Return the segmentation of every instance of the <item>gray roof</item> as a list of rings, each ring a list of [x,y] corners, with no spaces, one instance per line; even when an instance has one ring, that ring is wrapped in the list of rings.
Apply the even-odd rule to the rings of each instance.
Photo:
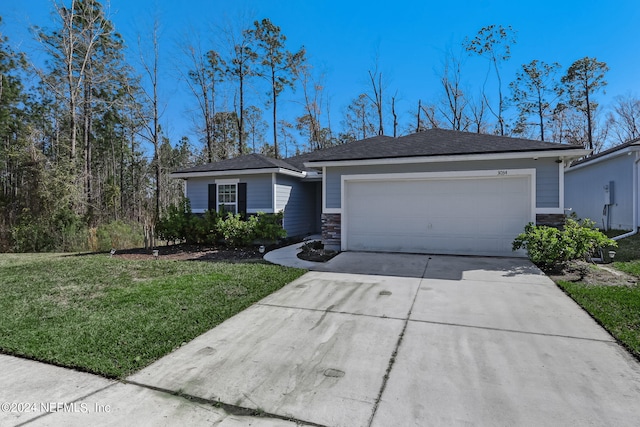
[[[303,163],[312,162],[378,159],[410,157],[457,155],[558,150],[573,150],[577,146],[517,138],[439,129],[430,129],[421,132],[395,138],[388,136],[377,136],[283,159],[274,159],[260,154],[254,153],[180,170],[173,173],[212,172],[281,168],[297,172],[314,170],[306,167]]]
[[[192,167],[176,171],[174,173],[208,172],[215,171],[241,170],[264,169],[282,168],[298,172],[303,170],[291,164],[284,160],[271,158],[257,153],[252,153],[246,155],[205,164]]]
[[[387,136],[379,136],[328,148],[317,152],[308,161],[330,161],[375,159],[426,156],[434,156],[522,152],[575,149],[576,146],[517,138],[439,129],[430,129],[425,131],[395,138]]]
[[[585,157],[576,161],[571,164],[571,166],[575,166],[579,164],[583,164],[612,153],[626,148],[632,146],[636,145],[640,145],[640,138],[636,138],[601,152],[600,153]]]

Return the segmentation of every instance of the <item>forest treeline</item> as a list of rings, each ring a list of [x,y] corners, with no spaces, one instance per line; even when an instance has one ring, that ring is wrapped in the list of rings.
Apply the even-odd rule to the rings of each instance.
[[[510,59],[517,35],[511,27],[489,25],[463,41],[460,54],[445,54],[439,79],[440,95],[433,99],[416,99],[411,112],[396,109],[396,94],[385,79],[378,60],[361,72],[369,81],[343,110],[340,124],[331,123],[330,104],[323,75],[311,64],[304,46],[290,47],[281,28],[267,18],[245,25],[233,22],[221,30],[216,42],[182,42],[179,63],[181,77],[193,101],[193,121],[197,142],[184,137],[172,142],[160,125],[166,101],[161,99],[159,23],[143,35],[145,47],[127,46],[99,0],[52,1],[53,19],[50,26],[31,28],[45,60],[35,64],[31,52],[20,51],[0,32],[0,251],[46,251],[95,250],[116,246],[152,244],[154,226],[168,206],[178,204],[183,196],[182,183],[168,178],[171,170],[258,151],[278,158],[382,134],[394,136],[436,127],[473,132],[517,136],[578,145],[597,150],[640,136],[637,125],[640,120],[640,100],[630,95],[617,97],[610,111],[604,111],[596,101],[606,85],[607,64],[585,56],[566,67],[536,59],[522,66],[514,77],[501,75],[501,65]],[[464,55],[483,57],[496,83],[491,89],[469,90],[464,78]],[[296,95],[295,114],[284,117],[280,111],[283,97]],[[263,87],[264,99],[248,96],[248,88]]]

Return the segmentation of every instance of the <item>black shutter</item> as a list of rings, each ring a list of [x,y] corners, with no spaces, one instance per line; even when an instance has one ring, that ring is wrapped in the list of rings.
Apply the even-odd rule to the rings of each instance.
[[[214,212],[218,211],[217,210],[216,202],[217,196],[217,189],[216,184],[209,184],[208,187],[208,210]]]
[[[238,212],[243,216],[241,217],[246,218],[247,208],[247,183],[238,183],[237,188],[238,193],[237,196],[237,204]]]

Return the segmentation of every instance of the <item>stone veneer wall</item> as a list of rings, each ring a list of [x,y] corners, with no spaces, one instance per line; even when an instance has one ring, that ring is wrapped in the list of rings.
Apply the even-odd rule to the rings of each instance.
[[[341,214],[327,214],[323,213],[321,217],[322,227],[322,241],[326,249],[340,250],[341,246]]]
[[[536,225],[542,225],[556,227],[563,227],[565,223],[565,218],[566,218],[564,214],[536,214]]]

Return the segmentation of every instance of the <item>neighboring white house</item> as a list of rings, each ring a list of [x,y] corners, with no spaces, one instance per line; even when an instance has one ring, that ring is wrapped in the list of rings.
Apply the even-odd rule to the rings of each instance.
[[[636,139],[574,163],[565,170],[565,207],[576,213],[579,218],[588,218],[594,221],[600,229],[636,230],[638,226],[639,180],[638,170],[640,162],[640,139]]]

